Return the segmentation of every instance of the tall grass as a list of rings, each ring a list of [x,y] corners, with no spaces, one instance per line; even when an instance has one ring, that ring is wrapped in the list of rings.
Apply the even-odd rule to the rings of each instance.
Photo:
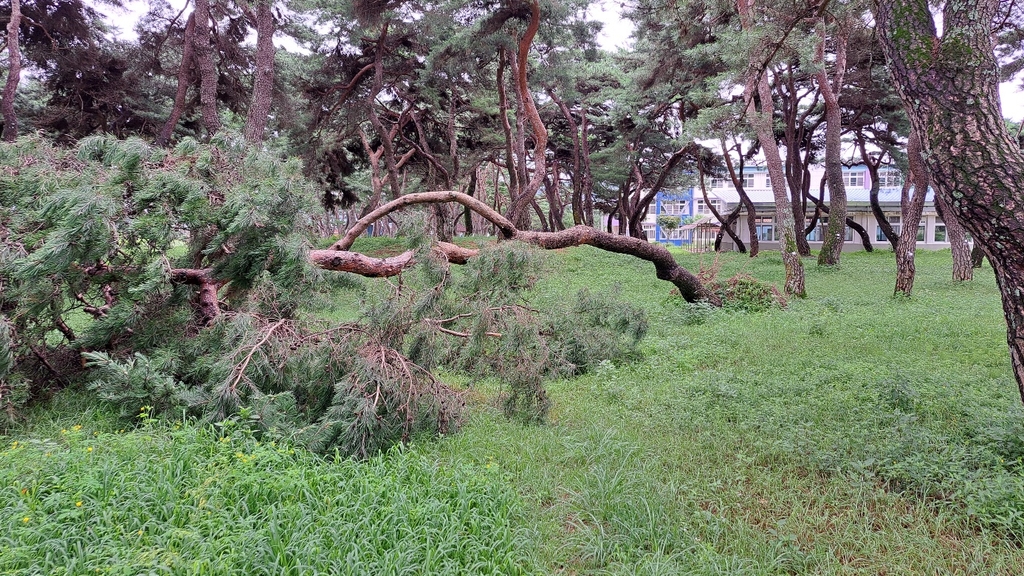
[[[0,477],[0,573],[42,573],[311,574],[315,573],[800,574],[1022,574],[1024,564],[1024,413],[1009,368],[1002,314],[991,271],[984,268],[971,283],[951,283],[949,252],[919,253],[914,297],[893,299],[894,265],[891,252],[845,254],[839,271],[807,267],[809,299],[791,301],[787,308],[756,313],[683,305],[645,262],[580,247],[545,255],[546,274],[529,297],[537,309],[572,297],[584,286],[598,293],[619,286],[628,298],[648,311],[651,323],[640,358],[618,364],[606,362],[585,377],[548,383],[552,406],[548,424],[526,425],[505,420],[495,400],[502,383],[444,376],[469,388],[470,417],[462,432],[364,462],[326,461],[256,441],[239,426],[225,436],[201,428],[150,423],[123,434],[105,411],[88,408],[74,395],[5,440]],[[782,265],[776,253],[752,259],[734,253],[719,260],[722,278],[741,272],[781,285]],[[339,288],[338,317],[352,316],[359,288]],[[679,252],[676,257],[692,270],[713,259]]]
[[[362,463],[344,459],[329,461],[274,443],[260,443],[239,427],[221,435],[203,426],[147,424],[133,431],[101,431],[106,427],[67,423],[59,432],[11,441],[0,454],[0,509],[5,510],[0,528],[0,573],[5,574],[465,574],[522,574],[532,572],[531,540],[519,517],[520,503],[496,471],[486,466],[440,465],[413,450],[398,450]]]

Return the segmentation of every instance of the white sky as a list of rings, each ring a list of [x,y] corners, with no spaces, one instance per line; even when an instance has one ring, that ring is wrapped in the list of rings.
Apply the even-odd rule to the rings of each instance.
[[[598,43],[605,49],[629,48],[632,44],[631,35],[634,29],[632,22],[619,18],[622,8],[630,0],[596,0],[587,12],[590,17],[603,22],[604,26],[598,37]],[[146,2],[138,0],[129,0],[127,8],[123,10],[106,6],[99,6],[109,17],[109,22],[120,29],[120,37],[134,37],[133,27],[139,16],[146,7]],[[1003,116],[1018,122],[1024,120],[1024,94],[1016,82],[1000,85],[1000,94]],[[169,0],[172,6],[182,6],[185,0]]]

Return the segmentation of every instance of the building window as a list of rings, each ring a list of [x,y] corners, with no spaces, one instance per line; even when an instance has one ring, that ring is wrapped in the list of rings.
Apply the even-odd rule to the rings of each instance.
[[[663,201],[661,205],[661,213],[668,215],[677,215],[682,214],[683,202],[676,200],[670,200],[668,201]]]
[[[711,183],[711,188],[725,188],[725,180],[722,178],[712,178]]]
[[[827,232],[829,219],[826,217],[819,218],[819,224],[807,237],[808,241],[815,242],[820,241],[824,241],[825,235]],[[853,231],[849,226],[845,226],[845,241],[853,241]]]
[[[755,220],[755,228],[757,239],[760,241],[772,242],[777,240],[777,236],[775,230],[773,217],[757,217]]]
[[[703,199],[694,199],[694,215],[712,215],[711,209],[710,209]],[[723,202],[719,199],[713,199],[711,202],[711,206],[720,213],[723,209]]]
[[[755,188],[754,179],[754,173],[743,173],[742,178],[742,184],[745,189]]]
[[[901,221],[900,216],[889,216],[888,220],[893,230],[893,232],[897,238],[899,237],[901,228]],[[876,241],[882,242],[887,241],[886,237],[880,226],[876,226]]]
[[[924,224],[920,224],[918,228],[917,235],[917,241],[921,242],[925,241],[926,232],[926,228]]]
[[[897,170],[887,169],[879,172],[879,181],[880,187],[886,188],[887,187],[902,187],[904,180],[903,175]]]
[[[843,182],[844,186],[854,188],[858,187],[863,188],[864,186],[864,171],[857,171],[855,172],[843,172]]]
[[[933,241],[937,243],[943,243],[947,242],[947,235],[946,228],[945,224],[937,219],[934,227],[933,236]]]
[[[772,187],[770,174],[766,172],[765,175],[765,186],[767,189],[771,189]]]

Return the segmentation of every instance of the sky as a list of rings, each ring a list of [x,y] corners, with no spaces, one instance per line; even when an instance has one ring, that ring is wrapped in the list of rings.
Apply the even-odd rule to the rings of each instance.
[[[634,29],[632,22],[620,18],[622,8],[628,0],[597,0],[588,11],[588,16],[605,24],[598,36],[598,43],[606,49],[628,48],[632,43],[631,35]],[[1024,95],[1018,82],[1004,82],[1000,87],[1000,94],[1003,116],[1017,122],[1024,121]],[[119,27],[123,36],[134,36],[132,27],[147,4],[136,0],[130,2],[127,9],[108,8],[104,10],[110,17],[110,22]],[[182,0],[170,0],[171,4],[177,6],[183,4]]]

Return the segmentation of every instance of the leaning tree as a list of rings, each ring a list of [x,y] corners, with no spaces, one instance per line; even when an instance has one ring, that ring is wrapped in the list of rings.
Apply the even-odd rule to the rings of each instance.
[[[1024,401],[1024,192],[1024,155],[1009,133],[1002,117],[998,89],[1000,75],[994,52],[993,23],[1000,11],[999,0],[948,0],[942,9],[943,31],[939,34],[928,0],[879,0],[876,16],[895,85],[914,127],[921,136],[926,163],[937,194],[952,213],[974,237],[991,261],[1001,294],[1008,331],[1007,335],[1013,371]]]

